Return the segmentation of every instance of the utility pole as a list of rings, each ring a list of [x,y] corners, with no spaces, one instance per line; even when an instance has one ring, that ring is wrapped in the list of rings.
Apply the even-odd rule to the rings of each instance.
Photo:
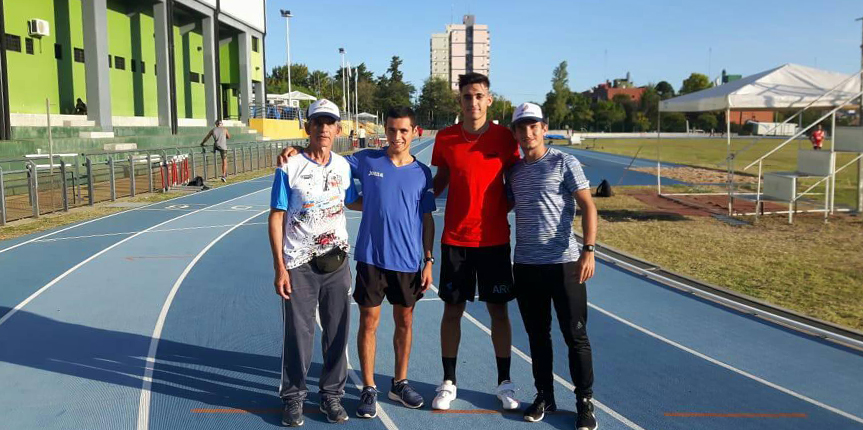
[[[858,172],[857,179],[858,183],[856,208],[858,214],[863,214],[863,158],[857,161],[858,167]],[[858,123],[858,127],[863,127],[863,95],[861,95],[857,109]],[[860,81],[860,91],[863,92],[863,73],[858,73],[858,78]],[[861,69],[863,69],[863,35],[861,35]],[[860,21],[863,25],[863,16],[854,21]]]
[[[291,61],[290,50],[289,27],[289,22],[292,15],[290,10],[280,10],[281,16],[285,18],[286,26],[286,61],[287,65],[288,85],[288,106],[292,108],[292,102],[290,93],[292,92],[291,75]]]
[[[339,52],[341,55],[341,64],[342,90],[343,88],[342,95],[342,111],[346,111],[346,105],[345,72],[345,48],[339,48]]]

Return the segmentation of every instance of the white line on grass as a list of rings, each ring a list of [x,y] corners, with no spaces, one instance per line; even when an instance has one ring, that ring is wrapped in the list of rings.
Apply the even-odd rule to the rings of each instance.
[[[863,424],[863,418],[854,415],[813,399],[749,373],[699,352],[660,335],[629,321],[595,305],[588,303],[590,307],[618,321],[645,334],[714,364],[775,389],[779,391],[857,422]]]
[[[142,210],[150,210],[149,207],[189,196],[187,195],[182,195],[173,198],[126,210],[121,211],[96,218],[75,224],[59,230],[16,244],[0,250],[0,254],[19,247],[65,231],[91,223],[97,221],[102,220],[125,213]],[[223,189],[232,186],[252,181],[250,180],[230,184],[224,187],[214,188],[208,190],[204,190],[195,194],[197,195],[218,189]]]
[[[378,416],[387,429],[392,430],[398,430],[397,426],[394,422],[384,410],[382,405],[378,402],[377,408]],[[350,363],[347,347],[345,352],[347,360],[348,375],[358,390],[362,391],[363,387],[363,383],[353,367]],[[319,329],[323,330],[320,317],[319,310],[316,310],[316,319]]]
[[[145,430],[149,428],[149,417],[152,381],[152,377],[156,362],[156,355],[165,321],[173,301],[180,286],[192,269],[203,256],[207,252],[219,241],[237,228],[254,218],[263,214],[269,211],[269,209],[257,213],[230,228],[211,241],[208,245],[201,250],[187,266],[175,282],[164,303],[157,321],[152,335],[146,360],[145,369],[139,402],[137,425],[137,430]]]
[[[633,430],[645,430],[643,428],[594,398],[593,401],[598,408]],[[491,337],[491,330],[466,311],[462,315]],[[571,391],[575,391],[575,386],[565,379],[553,372],[554,381],[555,380],[566,388]],[[532,365],[532,360],[530,356],[514,346],[511,346],[511,350],[517,355]],[[439,290],[433,285],[429,287],[437,294]]]
[[[200,209],[193,212],[188,212],[160,223],[117,242],[105,248],[69,269],[39,289],[0,318],[0,326],[15,314],[22,308],[58,282],[79,268],[110,250],[144,233],[176,220],[193,214],[204,209]],[[216,206],[254,194],[269,190],[269,187],[261,190],[256,191],[246,194],[212,205]]]

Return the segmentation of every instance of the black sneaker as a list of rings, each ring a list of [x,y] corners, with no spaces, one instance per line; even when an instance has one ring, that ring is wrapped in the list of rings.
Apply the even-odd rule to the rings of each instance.
[[[594,413],[594,406],[590,397],[585,397],[583,398],[578,398],[576,406],[577,411],[576,430],[596,430],[598,426]]]
[[[305,399],[290,399],[285,401],[283,408],[281,422],[283,426],[294,427],[298,427],[304,425],[303,408]]]
[[[424,401],[421,395],[408,385],[407,379],[397,382],[393,380],[391,389],[388,394],[389,399],[400,402],[406,407],[414,409],[420,408],[424,405]]]
[[[377,405],[376,401],[378,392],[375,387],[367,386],[363,388],[360,397],[360,403],[356,411],[356,415],[361,418],[374,418],[377,414]]]
[[[556,411],[556,404],[552,394],[537,393],[534,401],[525,411],[523,415],[525,420],[529,422],[540,422],[544,417],[546,412],[552,412]]]
[[[348,415],[342,406],[339,397],[329,397],[323,399],[320,405],[320,411],[326,415],[327,419],[330,423],[342,423],[348,420]]]

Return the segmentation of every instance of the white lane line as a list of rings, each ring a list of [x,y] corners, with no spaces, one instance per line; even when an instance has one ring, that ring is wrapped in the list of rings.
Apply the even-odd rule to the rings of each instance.
[[[37,242],[43,243],[48,242],[54,242],[68,240],[73,240],[93,238],[135,234],[143,231],[132,231],[130,232],[126,232],[108,233],[92,235],[76,236],[38,240]],[[214,225],[178,228],[164,229],[159,229],[144,231],[146,233],[150,233],[171,232],[191,230],[229,227],[234,225],[232,224],[226,224],[224,225]],[[255,223],[247,223],[243,226],[260,225],[265,225],[269,223],[265,222],[257,222]]]
[[[77,264],[42,287],[12,309],[0,318],[0,326],[25,306],[40,295],[58,282],[84,265],[116,247],[144,233],[176,220],[193,214],[204,209],[200,209],[193,212],[189,212],[162,222],[142,231],[125,238],[103,249]],[[270,189],[266,188],[246,194],[212,205],[213,206],[219,205],[265,191]]]
[[[645,430],[643,428],[594,398],[593,401],[598,408],[633,430]],[[466,311],[462,315],[491,337],[491,330]],[[573,384],[553,372],[553,379],[572,392],[576,389]],[[532,365],[532,360],[530,356],[514,346],[511,346],[511,350],[517,355]],[[438,290],[433,284],[429,287],[437,294]]]
[[[152,377],[156,361],[155,357],[158,349],[160,339],[166,318],[172,303],[180,286],[192,269],[202,257],[207,252],[219,241],[237,228],[254,218],[263,214],[270,210],[261,211],[228,229],[213,240],[195,256],[193,260],[189,263],[175,282],[164,303],[152,334],[145,366],[138,411],[137,430],[145,430],[149,428],[149,417],[152,381]]]
[[[442,303],[444,302],[438,298],[423,298],[419,300],[416,301],[419,302],[432,301]],[[359,305],[354,301],[353,300],[350,304],[354,306],[355,306]]]
[[[434,144],[432,141],[432,143],[415,154],[414,153],[414,157],[418,157],[420,154],[424,152],[435,145]]]
[[[382,404],[378,402],[377,408],[378,416],[387,429],[392,430],[398,430],[398,427],[385,411]],[[345,352],[347,359],[348,375],[358,390],[362,391],[364,385],[356,371],[350,363],[347,347]],[[323,330],[320,317],[319,311],[316,309],[316,321],[320,330]]]
[[[863,418],[854,415],[806,396],[742,370],[669,339],[649,330],[629,321],[595,305],[588,303],[590,307],[613,319],[639,331],[645,334],[714,364],[775,389],[779,391],[814,405],[859,423],[863,424]]]
[[[148,210],[152,206],[172,201],[181,198],[188,197],[188,195],[182,195],[170,199],[145,205],[127,210],[122,210],[118,212],[89,220],[49,233],[8,247],[0,250],[0,254],[19,247],[65,231],[91,223],[97,221],[102,220],[125,213],[142,210]],[[197,195],[215,190],[216,189],[224,189],[226,187],[221,187],[202,191],[195,194]],[[243,181],[228,185],[231,186],[240,184],[251,181]]]

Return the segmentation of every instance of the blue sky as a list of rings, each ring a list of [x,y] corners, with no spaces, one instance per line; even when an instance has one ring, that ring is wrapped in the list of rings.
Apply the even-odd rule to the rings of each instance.
[[[268,29],[266,39],[267,69],[285,62],[285,24],[278,9],[291,9],[291,61],[333,73],[340,65],[338,47],[344,47],[353,65],[364,62],[377,75],[384,73],[393,54],[402,57],[404,77],[419,89],[429,74],[429,40],[431,33],[442,32],[452,17],[458,24],[465,13],[475,14],[478,23],[490,25],[492,90],[515,102],[542,101],[549,90],[552,70],[560,61],[567,60],[571,88],[579,92],[611,78],[622,77],[629,71],[637,86],[666,79],[677,89],[692,71],[718,76],[723,68],[733,74],[749,75],[789,62],[851,74],[860,68],[861,23],[853,20],[863,15],[863,0],[830,0],[822,2],[795,0],[764,0],[676,1],[667,0],[549,1],[398,1],[267,0]]]

